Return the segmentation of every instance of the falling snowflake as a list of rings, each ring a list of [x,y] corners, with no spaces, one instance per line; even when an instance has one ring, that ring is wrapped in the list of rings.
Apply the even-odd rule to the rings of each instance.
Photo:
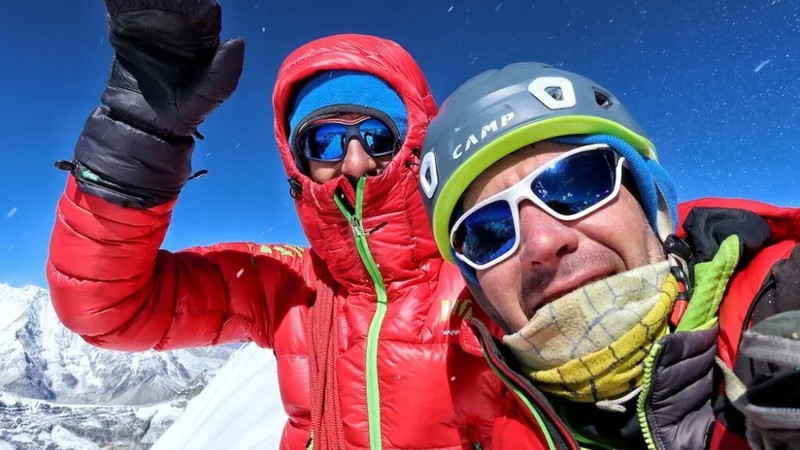
[[[10,218],[14,216],[18,210],[18,208],[14,207],[7,213],[7,218]]]
[[[758,64],[755,68],[754,71],[754,73],[758,73],[759,72],[765,67],[769,64],[771,63],[771,59],[766,59]]]

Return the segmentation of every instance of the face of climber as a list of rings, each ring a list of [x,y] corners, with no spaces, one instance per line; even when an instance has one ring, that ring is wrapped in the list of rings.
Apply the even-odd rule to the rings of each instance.
[[[465,192],[463,208],[466,212],[454,225],[455,250],[471,261],[481,287],[488,300],[504,322],[508,332],[514,333],[523,327],[543,305],[591,282],[664,259],[662,248],[638,201],[624,185],[616,180],[620,173],[617,156],[610,148],[571,152],[577,148],[545,141],[528,146],[503,158],[481,174]],[[541,204],[532,201],[532,189],[536,192]],[[547,199],[555,194],[558,198]]]
[[[290,146],[299,165],[314,182],[321,183],[343,176],[355,181],[364,176],[373,176],[381,173],[399,150],[406,135],[408,121],[405,104],[394,89],[383,79],[365,72],[339,70],[319,73],[302,84],[295,97],[289,116]]]

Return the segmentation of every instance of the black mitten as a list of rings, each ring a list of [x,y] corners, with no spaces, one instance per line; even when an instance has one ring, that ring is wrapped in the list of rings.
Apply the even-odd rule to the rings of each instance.
[[[58,167],[72,170],[81,190],[120,205],[138,208],[149,208],[175,199],[191,175],[191,159],[198,127],[213,110],[230,97],[236,88],[242,71],[244,55],[244,41],[237,38],[220,44],[221,8],[217,0],[106,0],[109,37],[115,52],[109,79],[101,99],[101,105],[93,111],[86,122],[76,146],[73,162],[58,162]]]

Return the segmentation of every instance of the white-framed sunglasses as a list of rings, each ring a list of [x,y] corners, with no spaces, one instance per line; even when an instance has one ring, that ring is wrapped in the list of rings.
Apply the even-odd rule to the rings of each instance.
[[[527,199],[556,219],[563,221],[574,221],[593,213],[613,200],[620,192],[625,159],[606,144],[592,144],[573,149],[553,159],[507,189],[480,202],[461,215],[451,228],[450,243],[457,258],[476,270],[487,269],[503,261],[516,252],[519,246],[520,238],[519,204]]]

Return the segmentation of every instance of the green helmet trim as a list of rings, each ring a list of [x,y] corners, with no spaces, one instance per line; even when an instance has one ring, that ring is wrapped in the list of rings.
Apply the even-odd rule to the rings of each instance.
[[[608,134],[619,138],[627,142],[643,156],[657,161],[655,147],[650,140],[613,121],[593,116],[583,115],[556,117],[522,125],[495,138],[462,162],[442,187],[433,210],[433,232],[439,251],[448,262],[454,263],[449,241],[449,226],[452,214],[463,194],[472,182],[484,171],[500,159],[530,144],[562,136],[581,134]]]

